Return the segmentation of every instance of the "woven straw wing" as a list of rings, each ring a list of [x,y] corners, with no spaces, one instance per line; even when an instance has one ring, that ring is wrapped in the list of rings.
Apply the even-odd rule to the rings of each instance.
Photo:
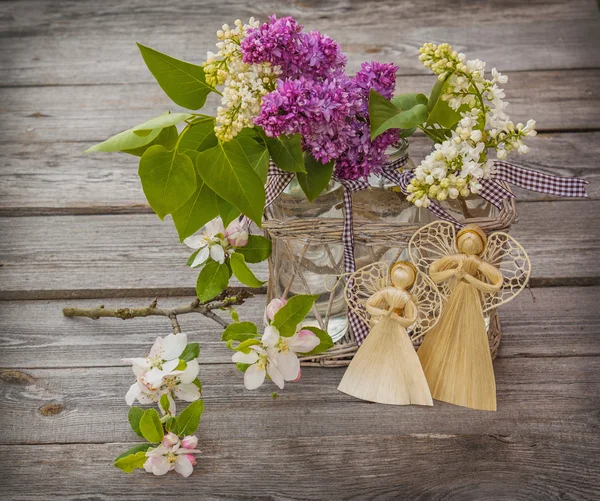
[[[349,308],[353,310],[368,326],[370,320],[370,316],[365,309],[365,303],[371,296],[380,290],[389,285],[389,266],[384,262],[375,262],[359,269],[350,275],[346,283],[345,291],[345,295]]]
[[[454,255],[459,253],[455,243],[456,239],[456,232],[453,224],[443,221],[436,221],[424,226],[413,234],[408,245],[408,250],[412,261],[419,271],[428,274],[430,265],[435,261],[443,257],[450,255]],[[448,297],[451,291],[447,281],[436,286],[444,299]]]
[[[430,277],[419,271],[416,278],[415,282],[410,290],[418,310],[418,316],[417,320],[408,331],[410,338],[414,341],[420,338],[437,323],[441,313],[443,300],[438,288]]]
[[[510,301],[524,289],[529,279],[531,270],[531,262],[526,252],[523,248],[516,240],[506,233],[502,232],[495,232],[489,236],[486,248],[481,257],[481,259],[491,264],[499,269],[504,278],[503,288],[495,294],[483,294],[484,303],[483,308],[484,312],[488,311]]]

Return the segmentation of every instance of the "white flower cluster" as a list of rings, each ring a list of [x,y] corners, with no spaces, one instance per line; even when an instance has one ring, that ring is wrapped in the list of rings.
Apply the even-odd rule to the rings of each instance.
[[[523,155],[530,150],[523,142],[523,138],[536,136],[535,120],[529,120],[526,125],[513,123],[505,112],[508,103],[504,101],[504,91],[497,85],[506,83],[508,79],[493,67],[491,80],[485,79],[485,62],[478,60],[466,60],[465,54],[459,54],[448,44],[435,45],[428,42],[420,50],[420,60],[443,80],[447,78],[441,99],[448,102],[449,107],[459,112],[462,117],[448,139],[435,146],[435,150],[415,169],[415,176],[408,188],[408,200],[420,207],[427,207],[432,199],[443,200],[467,196],[471,193],[477,193],[481,187],[480,180],[488,178],[493,174],[493,160],[488,159],[488,150],[495,150],[497,159],[505,159],[510,151],[516,151]]]
[[[206,224],[204,232],[195,234],[185,239],[183,243],[193,250],[197,251],[193,260],[190,265],[193,269],[206,263],[209,257],[222,265],[232,250],[232,247],[243,247],[248,243],[249,235],[247,230],[242,223],[237,220],[232,221],[225,230],[221,217],[217,217]]]
[[[231,141],[244,127],[254,127],[253,119],[259,115],[262,102],[262,97],[275,89],[277,78],[281,72],[280,68],[269,63],[253,64],[247,64],[243,62],[240,44],[247,34],[248,28],[255,28],[259,26],[259,22],[250,17],[249,24],[243,25],[240,19],[235,21],[235,28],[231,29],[226,23],[217,33],[219,41],[216,45],[219,50],[217,54],[208,51],[207,58],[203,65],[207,83],[214,86],[224,85],[221,105],[217,108],[215,133],[221,141]]]

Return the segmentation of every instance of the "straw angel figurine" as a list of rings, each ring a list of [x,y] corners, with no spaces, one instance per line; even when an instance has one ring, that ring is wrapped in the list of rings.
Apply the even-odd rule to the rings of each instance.
[[[409,253],[416,266],[431,277],[437,285],[445,300],[440,321],[426,335],[418,351],[422,366],[434,399],[479,410],[496,410],[496,388],[491,356],[484,317],[485,313],[511,300],[523,290],[530,276],[531,264],[528,256],[520,244],[506,233],[496,232],[487,237],[477,225],[468,225],[457,233],[453,225],[442,220],[426,225],[415,233],[409,243]]]
[[[426,275],[420,272],[409,262],[399,261],[390,268],[385,262],[377,262],[366,266],[351,274],[346,285],[347,304],[372,328],[352,360],[343,377],[338,390],[364,400],[381,403],[400,405],[415,404],[433,406],[431,394],[417,355],[407,331],[410,327],[413,339],[418,339],[435,324],[440,315],[442,298],[435,285]]]

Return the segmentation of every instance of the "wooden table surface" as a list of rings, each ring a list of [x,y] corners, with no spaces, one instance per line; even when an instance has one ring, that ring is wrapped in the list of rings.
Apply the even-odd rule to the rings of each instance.
[[[0,236],[0,492],[3,499],[154,499],[177,494],[178,499],[508,499],[598,499],[600,495],[600,340],[599,336],[600,154],[600,16],[594,0],[470,2],[388,0],[368,1],[263,1],[142,0],[68,1],[13,0],[0,3]],[[343,369],[305,369],[301,383],[288,385],[274,401],[272,384],[253,392],[246,391],[214,324],[198,318],[180,318],[184,330],[201,345],[201,374],[206,409],[198,432],[202,454],[193,475],[187,481],[176,475],[123,474],[112,465],[113,458],[138,440],[129,427],[124,397],[132,372],[120,359],[145,353],[156,336],[168,334],[170,325],[167,319],[65,319],[60,312],[65,305],[147,305],[156,294],[164,305],[187,302],[193,292],[195,273],[184,266],[187,255],[170,222],[161,223],[148,209],[137,176],[136,159],[125,155],[81,155],[84,149],[108,136],[174,107],[146,71],[134,41],[199,64],[215,42],[213,33],[224,23],[253,15],[263,20],[272,12],[288,15],[339,40],[349,57],[349,70],[355,71],[362,60],[392,61],[399,65],[398,90],[427,91],[434,81],[417,59],[417,48],[426,41],[446,41],[508,74],[507,97],[514,122],[535,118],[540,132],[523,164],[554,174],[590,179],[590,200],[561,200],[519,191],[519,222],[512,232],[530,252],[534,268],[531,290],[500,310],[504,336],[495,366],[498,389],[498,412],[476,412],[437,402],[433,408],[378,406],[353,399],[336,391]],[[241,318],[259,322],[265,298],[258,296],[239,309]],[[421,159],[430,147],[424,138],[415,138],[411,150],[414,159]]]

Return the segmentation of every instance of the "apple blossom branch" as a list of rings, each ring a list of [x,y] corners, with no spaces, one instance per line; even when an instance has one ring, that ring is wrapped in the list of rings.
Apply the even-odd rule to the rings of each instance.
[[[228,321],[216,314],[214,310],[222,309],[242,304],[248,299],[252,297],[252,293],[244,289],[236,291],[228,289],[210,301],[202,303],[196,298],[191,304],[172,308],[158,308],[158,298],[154,299],[148,307],[134,308],[105,308],[103,304],[95,308],[87,308],[65,307],[62,314],[67,317],[87,317],[95,320],[104,317],[120,318],[126,320],[138,317],[159,316],[168,317],[171,321],[174,334],[182,332],[176,316],[191,313],[197,313],[205,316],[225,328],[229,325]]]

